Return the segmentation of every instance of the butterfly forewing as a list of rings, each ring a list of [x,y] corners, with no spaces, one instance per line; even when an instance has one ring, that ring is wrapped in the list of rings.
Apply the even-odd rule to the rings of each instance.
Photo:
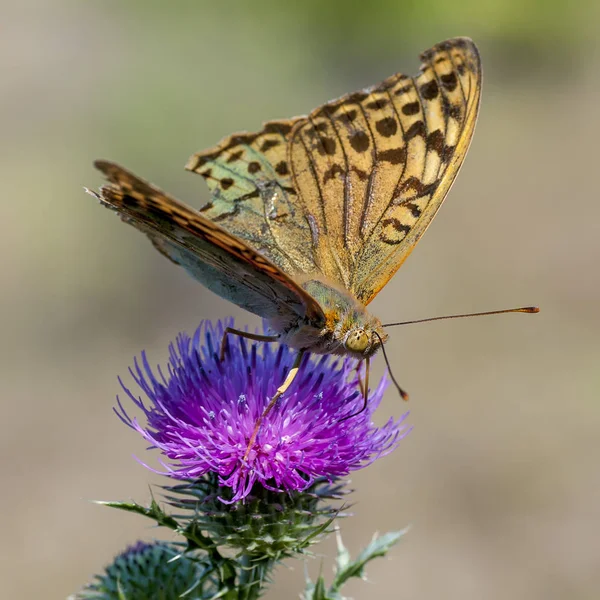
[[[348,289],[364,304],[368,303],[387,282],[406,258],[436,213],[459,169],[473,133],[480,96],[481,74],[478,52],[473,42],[465,38],[457,38],[439,44],[422,55],[421,73],[413,79],[398,73],[375,87],[343,97],[314,110],[306,121],[298,121],[291,135],[290,158],[296,187],[304,205],[314,244],[315,261],[322,272]]]

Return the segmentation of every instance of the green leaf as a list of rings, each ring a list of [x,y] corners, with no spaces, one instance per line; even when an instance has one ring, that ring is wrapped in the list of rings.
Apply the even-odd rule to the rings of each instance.
[[[330,589],[331,592],[337,592],[347,580],[353,577],[364,578],[364,568],[368,562],[376,558],[385,556],[392,546],[397,543],[407,530],[405,529],[400,531],[387,533],[379,537],[375,535],[370,543],[359,555],[354,561],[350,560],[347,551],[341,542],[341,538],[338,534],[338,548],[342,547],[338,555],[336,572],[333,583]]]
[[[314,539],[323,533],[327,531],[338,515],[337,511],[334,515],[329,518],[319,526],[314,528],[312,532],[302,540],[301,544],[298,545],[298,549],[302,549],[308,547]]]
[[[327,600],[327,591],[325,586],[325,582],[323,577],[321,573],[314,584],[310,579],[307,578],[307,583],[304,595],[303,596],[303,600]]]
[[[96,504],[104,505],[126,511],[136,513],[149,518],[157,522],[158,525],[166,527],[173,530],[177,530],[179,527],[179,523],[172,517],[163,511],[155,500],[153,498],[149,508],[133,502],[109,501],[95,501]]]
[[[351,557],[348,549],[344,546],[340,532],[339,528],[336,528],[336,540],[338,551],[336,559],[336,573],[343,572],[349,565],[351,561]]]
[[[340,591],[341,587],[352,577],[364,578],[364,569],[367,563],[375,558],[385,556],[392,546],[397,543],[407,530],[396,531],[398,532],[390,532],[379,537],[375,536],[366,548],[362,550],[356,559],[352,560],[350,554],[343,543],[339,530],[336,530],[338,553],[336,560],[336,564],[334,580],[330,588],[326,589],[325,583],[321,572],[315,584],[306,573],[306,585],[302,600],[345,600]]]

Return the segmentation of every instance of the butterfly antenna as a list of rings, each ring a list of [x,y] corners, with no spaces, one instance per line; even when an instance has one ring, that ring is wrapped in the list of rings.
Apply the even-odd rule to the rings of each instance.
[[[384,346],[383,341],[379,334],[376,332],[374,332],[378,338],[380,342],[382,351],[387,368],[391,379],[398,391],[403,400],[407,401],[409,398],[408,392],[404,391],[397,381],[392,371],[389,359]]]
[[[530,307],[525,307],[492,311],[473,313],[462,314],[442,316],[394,323],[384,324],[383,327],[388,327],[411,324],[434,321],[469,317],[493,315],[509,313],[521,313],[534,314],[540,311],[539,307],[532,306]],[[384,351],[384,357],[385,355],[385,349]]]

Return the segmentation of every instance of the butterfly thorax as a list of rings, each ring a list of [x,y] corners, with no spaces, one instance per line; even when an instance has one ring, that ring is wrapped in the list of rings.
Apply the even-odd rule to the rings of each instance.
[[[324,322],[319,323],[301,322],[281,334],[281,341],[290,346],[320,354],[332,354],[352,356],[360,360],[372,356],[387,339],[387,335],[383,330],[380,320],[369,314],[365,307],[345,291],[333,284],[323,280],[312,278],[301,283],[301,287],[317,301],[325,316]]]

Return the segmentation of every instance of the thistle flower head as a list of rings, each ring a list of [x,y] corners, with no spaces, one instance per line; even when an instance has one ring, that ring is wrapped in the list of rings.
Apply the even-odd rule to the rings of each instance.
[[[125,598],[155,598],[163,600],[174,600],[185,597],[191,600],[204,597],[201,593],[206,570],[206,566],[199,562],[176,550],[174,546],[163,542],[155,542],[151,543],[137,542],[118,555],[111,564],[79,593],[68,598],[71,600],[119,600]]]
[[[368,407],[362,413],[363,398],[359,388],[354,359],[335,359],[329,356],[304,356],[295,380],[263,422],[250,453],[245,457],[248,444],[259,418],[292,366],[297,352],[283,345],[253,343],[236,336],[230,336],[227,354],[223,362],[219,360],[218,350],[226,326],[232,326],[231,322],[202,323],[192,338],[182,333],[171,347],[167,371],[151,369],[145,353],[135,360],[132,376],[150,402],[140,399],[122,384],[127,396],[145,413],[146,425],[130,416],[119,400],[117,413],[124,422],[137,431],[169,460],[162,460],[163,473],[180,480],[195,480],[208,473],[217,474],[221,485],[232,489],[227,502],[236,502],[245,498],[256,483],[272,491],[302,491],[323,477],[332,481],[366,465],[393,450],[408,430],[403,423],[406,414],[396,421],[391,419],[380,428],[372,424],[372,415],[382,398],[386,385],[385,379],[369,395]]]

